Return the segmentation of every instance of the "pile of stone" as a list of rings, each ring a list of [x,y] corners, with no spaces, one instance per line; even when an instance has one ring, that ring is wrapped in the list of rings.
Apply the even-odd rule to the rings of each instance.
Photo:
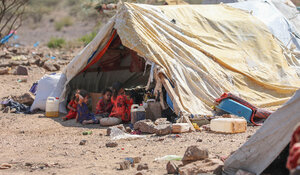
[[[153,122],[149,119],[137,121],[134,125],[134,129],[137,130],[141,131],[143,133],[155,134],[159,136],[164,135],[170,134],[173,133],[172,123],[166,120],[168,119],[164,118],[160,118]],[[188,131],[190,131],[189,128]]]
[[[18,66],[34,66],[43,67],[46,71],[55,72],[53,71],[58,71],[62,68],[61,67],[69,63],[72,58],[74,57],[74,53],[61,51],[54,51],[47,48],[45,48],[39,47],[38,49],[34,48],[26,47],[2,47],[4,48],[0,48],[0,75],[9,74],[15,74],[16,71],[11,71]]]

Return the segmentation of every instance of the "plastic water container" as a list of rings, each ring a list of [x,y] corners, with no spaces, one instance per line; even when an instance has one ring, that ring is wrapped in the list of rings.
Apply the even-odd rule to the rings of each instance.
[[[145,108],[142,106],[136,105],[138,104],[133,104],[131,107],[131,123],[133,124],[140,120],[142,120],[146,119],[146,115]]]
[[[155,101],[155,99],[150,99],[148,100],[147,101],[147,108],[145,108],[146,112],[146,119],[152,119],[150,120],[155,121],[157,119],[162,117],[162,109],[160,103]]]
[[[59,115],[59,98],[57,97],[48,97],[46,103],[46,111],[45,109],[46,113],[46,117],[58,117]]]
[[[219,119],[215,119],[211,120],[210,127],[211,130],[216,132],[227,133],[241,133],[246,131],[247,127],[247,122],[245,119],[241,118],[217,118]]]
[[[251,120],[251,116],[253,111],[249,108],[233,100],[229,99],[225,99],[221,101],[221,102],[217,107],[231,114],[238,115],[236,116],[244,117],[250,124]]]

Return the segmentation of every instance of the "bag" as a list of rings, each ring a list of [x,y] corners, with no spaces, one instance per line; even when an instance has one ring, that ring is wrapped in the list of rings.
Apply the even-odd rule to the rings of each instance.
[[[120,124],[122,121],[120,118],[112,117],[107,117],[109,118],[104,118],[100,119],[100,125],[103,126],[112,126]]]

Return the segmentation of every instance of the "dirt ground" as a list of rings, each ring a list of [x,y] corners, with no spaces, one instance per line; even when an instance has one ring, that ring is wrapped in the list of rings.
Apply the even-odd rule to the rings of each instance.
[[[117,140],[118,146],[113,148],[108,148],[104,145],[110,141],[110,137],[106,136],[106,128],[97,125],[83,126],[77,123],[73,120],[62,122],[60,118],[46,118],[43,113],[29,115],[19,114],[9,114],[0,112],[0,164],[7,163],[12,165],[11,169],[0,170],[0,174],[52,174],[86,174],[90,175],[95,174],[137,174],[136,166],[127,170],[117,170],[119,167],[118,162],[122,161],[127,157],[141,157],[141,163],[148,163],[149,170],[143,170],[144,174],[167,174],[166,167],[167,161],[156,161],[154,159],[168,155],[183,155],[187,147],[191,145],[196,145],[208,149],[211,157],[215,157],[226,156],[240,147],[259,127],[248,126],[246,133],[225,135],[208,132],[197,132],[181,134],[179,138],[173,135],[161,136],[148,135],[144,138],[135,140]],[[29,71],[28,82],[24,83],[17,82],[17,79],[24,76],[10,75],[0,75],[0,98],[10,95],[20,95],[28,91],[32,83],[40,79],[45,73],[44,69],[36,67],[31,67]],[[92,131],[92,135],[83,135],[82,131]],[[86,145],[79,145],[80,140],[87,140]]]

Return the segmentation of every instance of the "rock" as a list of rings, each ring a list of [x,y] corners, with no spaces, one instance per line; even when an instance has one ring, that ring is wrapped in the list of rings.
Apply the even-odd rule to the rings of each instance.
[[[127,161],[124,161],[120,163],[119,162],[120,167],[119,170],[125,170],[130,168],[130,163],[131,165],[130,161],[126,160]]]
[[[178,174],[178,167],[173,161],[169,161],[166,166],[167,172],[169,174]]]
[[[203,140],[202,139],[198,139],[197,142],[202,142]]]
[[[12,167],[12,165],[7,163],[3,163],[0,165],[0,169],[8,169]]]
[[[171,122],[167,121],[167,118],[159,118],[153,123],[156,125],[162,125],[167,124],[171,124]]]
[[[27,162],[26,161],[25,166],[32,166],[34,164]]]
[[[14,74],[17,75],[28,75],[28,71],[26,67],[22,66],[18,66]]]
[[[18,52],[17,48],[13,47],[9,47],[8,50],[8,51],[16,54]]]
[[[53,64],[56,69],[59,70],[60,70],[60,68],[59,64],[55,64],[57,63]]]
[[[144,163],[146,164],[139,164],[137,167],[138,172],[139,171],[144,170],[148,170],[149,168],[148,169],[148,164]]]
[[[12,98],[13,100],[22,104],[24,104],[30,106],[33,104],[34,100],[34,96],[29,93],[24,93],[23,95],[19,96],[13,96]]]
[[[0,75],[2,75],[9,74],[9,70],[11,69],[8,68],[0,68]]]
[[[3,109],[3,113],[10,113],[11,110],[9,106],[8,106]]]
[[[118,143],[114,142],[108,142],[107,144],[106,142],[106,147],[117,147],[118,145]]]
[[[131,133],[132,131],[130,127],[126,127],[125,129],[127,133]]]
[[[122,123],[121,125],[120,123],[120,125],[113,126],[108,128],[106,131],[106,135],[109,136],[110,136],[112,128],[117,128],[125,132],[126,132],[125,128]]]
[[[179,168],[179,174],[182,175],[189,175],[203,173],[212,173],[221,166],[223,165],[223,162],[217,159],[204,159],[206,160],[201,160],[194,162],[191,163],[186,165]]]
[[[7,53],[4,57],[6,59],[10,59],[14,56],[10,53]]]
[[[235,175],[254,175],[256,174],[246,171],[240,169],[240,170],[237,171]]]
[[[133,160],[134,163],[140,163],[141,159],[141,157],[134,157]]]
[[[115,127],[125,132],[126,132],[125,127],[124,128],[123,124],[120,124],[112,127]]]
[[[88,140],[81,140],[79,144],[80,145],[85,145],[87,141]]]
[[[60,70],[56,68],[58,67],[56,67],[54,61],[49,60],[45,62],[44,61],[43,68],[44,68],[49,71],[55,71]]]
[[[155,131],[156,135],[165,135],[173,133],[172,132],[172,126],[168,124],[165,124],[161,125],[157,125],[156,128],[156,133]]]
[[[108,129],[107,127],[106,134],[108,136],[110,136],[112,128],[110,126]]]
[[[144,133],[148,133],[153,134],[155,133],[157,129],[156,130],[156,125],[154,125],[152,121],[148,119],[146,120],[142,120],[138,121],[134,124],[134,128],[135,130],[139,130]]]
[[[144,173],[142,172],[138,172],[134,175],[144,175]]]
[[[194,145],[195,146],[189,146],[185,152],[184,156],[182,160],[182,161],[184,165],[198,160],[202,160],[208,158],[209,154],[207,149],[205,149],[203,150]]]
[[[16,113],[17,112],[16,108],[11,108],[10,113]]]

